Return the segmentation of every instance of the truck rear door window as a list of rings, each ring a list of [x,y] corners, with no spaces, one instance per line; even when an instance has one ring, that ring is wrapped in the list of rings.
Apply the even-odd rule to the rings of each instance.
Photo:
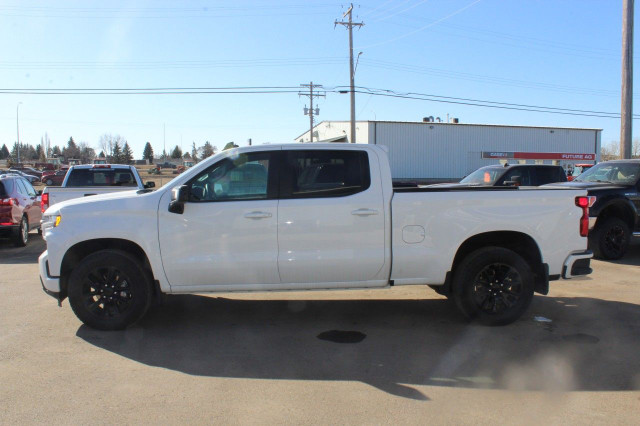
[[[137,183],[133,174],[129,169],[113,169],[100,168],[96,169],[76,169],[72,170],[66,185],[70,187],[97,186],[112,186],[137,187]]]
[[[363,151],[339,150],[293,150],[284,152],[285,166],[282,170],[280,185],[280,198],[306,198],[347,196],[367,190],[370,185],[368,154]]]

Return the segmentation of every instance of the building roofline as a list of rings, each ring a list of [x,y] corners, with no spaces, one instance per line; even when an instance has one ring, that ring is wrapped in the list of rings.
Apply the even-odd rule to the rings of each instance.
[[[414,121],[404,121],[382,120],[357,120],[356,123],[381,123],[404,124],[417,124],[428,125],[451,126],[467,126],[490,127],[517,128],[530,128],[539,129],[562,130],[572,130],[595,131],[602,132],[603,129],[599,128],[588,128],[568,127],[546,126],[537,126],[515,125],[493,124],[460,123],[446,123]],[[349,120],[323,120],[314,126],[313,130],[323,123],[349,123]],[[293,139],[296,140],[305,135],[308,131],[308,130]]]

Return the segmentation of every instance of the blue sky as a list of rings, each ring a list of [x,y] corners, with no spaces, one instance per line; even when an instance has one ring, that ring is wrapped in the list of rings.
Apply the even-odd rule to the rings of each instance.
[[[15,89],[294,86],[311,81],[329,87],[348,85],[348,31],[334,24],[349,4],[330,0],[144,1],[57,1],[1,1],[0,6],[0,79],[3,89]],[[365,22],[365,27],[354,32],[354,51],[362,52],[355,80],[358,86],[514,103],[619,113],[620,105],[621,0],[377,0],[355,3],[354,20]],[[220,148],[230,140],[243,146],[250,137],[254,143],[290,142],[309,127],[302,110],[308,99],[289,93],[252,95],[52,95],[0,94],[0,144],[12,145],[16,139],[16,105],[20,101],[20,140],[36,145],[47,131],[53,144],[63,145],[71,136],[96,148],[101,134],[119,134],[128,140],[138,159],[147,140],[151,142],[157,154],[162,151],[164,124],[167,149],[178,144],[186,151],[193,141],[200,146],[207,140]],[[573,116],[487,108],[358,94],[356,103],[357,119],[417,121],[426,116],[458,116],[461,122],[546,126],[603,128],[603,145],[619,138],[619,119]],[[349,95],[331,93],[319,101],[319,120],[349,120]]]

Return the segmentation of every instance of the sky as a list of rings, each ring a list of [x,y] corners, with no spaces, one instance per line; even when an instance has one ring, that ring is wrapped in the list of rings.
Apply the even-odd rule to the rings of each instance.
[[[97,149],[100,137],[107,133],[120,135],[128,141],[138,159],[147,140],[157,154],[178,145],[187,152],[194,141],[198,147],[208,140],[220,149],[230,140],[243,147],[251,137],[253,144],[291,142],[309,128],[309,119],[302,112],[309,99],[298,95],[297,88],[304,83],[323,84],[327,97],[316,100],[321,112],[315,120],[349,120],[349,95],[335,92],[349,85],[348,32],[333,22],[341,19],[349,4],[331,0],[139,1],[21,1],[0,1],[0,143],[11,147],[16,139],[16,111],[19,107],[20,140],[35,146],[47,132],[53,145],[63,146],[70,136]],[[360,54],[355,77],[357,86],[394,91],[377,93],[415,93],[516,104],[613,113],[620,113],[622,0],[374,0],[354,3],[354,21],[366,24],[354,32],[354,53]],[[424,116],[458,117],[461,123],[601,128],[603,145],[619,140],[620,118],[555,114],[439,102],[357,93],[356,106],[357,120],[420,121]],[[212,88],[216,87],[287,87],[286,93],[240,94],[108,94],[56,95],[1,93],[7,89],[103,89]]]

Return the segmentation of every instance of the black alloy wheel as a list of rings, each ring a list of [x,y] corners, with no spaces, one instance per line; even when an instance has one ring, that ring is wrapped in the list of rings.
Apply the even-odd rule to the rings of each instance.
[[[605,251],[611,255],[611,257],[621,257],[627,244],[627,239],[628,237],[623,227],[618,224],[610,227],[604,235],[604,241]]]
[[[473,296],[478,308],[488,314],[501,314],[518,303],[523,291],[522,278],[516,269],[504,263],[491,263],[483,268],[476,276],[473,285]]]
[[[82,259],[70,274],[67,287],[70,305],[78,318],[87,325],[100,330],[121,330],[134,323],[144,316],[151,303],[152,289],[151,284],[152,280],[151,273],[143,268],[139,260],[127,252],[107,249],[92,254]]]
[[[130,289],[129,278],[118,269],[112,266],[95,268],[86,275],[82,288],[83,301],[86,309],[93,314],[99,317],[112,317],[123,314],[131,307],[133,295]]]
[[[487,325],[504,325],[509,324],[519,319],[527,309],[533,299],[534,287],[533,273],[530,265],[518,254],[511,250],[501,247],[489,246],[472,251],[458,264],[453,272],[452,289],[452,297],[460,311],[469,319],[476,320]]]
[[[595,257],[607,260],[614,260],[622,258],[625,254],[628,248],[630,241],[630,229],[628,224],[623,220],[617,217],[611,217],[604,219],[601,224],[599,218],[595,228],[589,238],[589,246],[594,252]]]

